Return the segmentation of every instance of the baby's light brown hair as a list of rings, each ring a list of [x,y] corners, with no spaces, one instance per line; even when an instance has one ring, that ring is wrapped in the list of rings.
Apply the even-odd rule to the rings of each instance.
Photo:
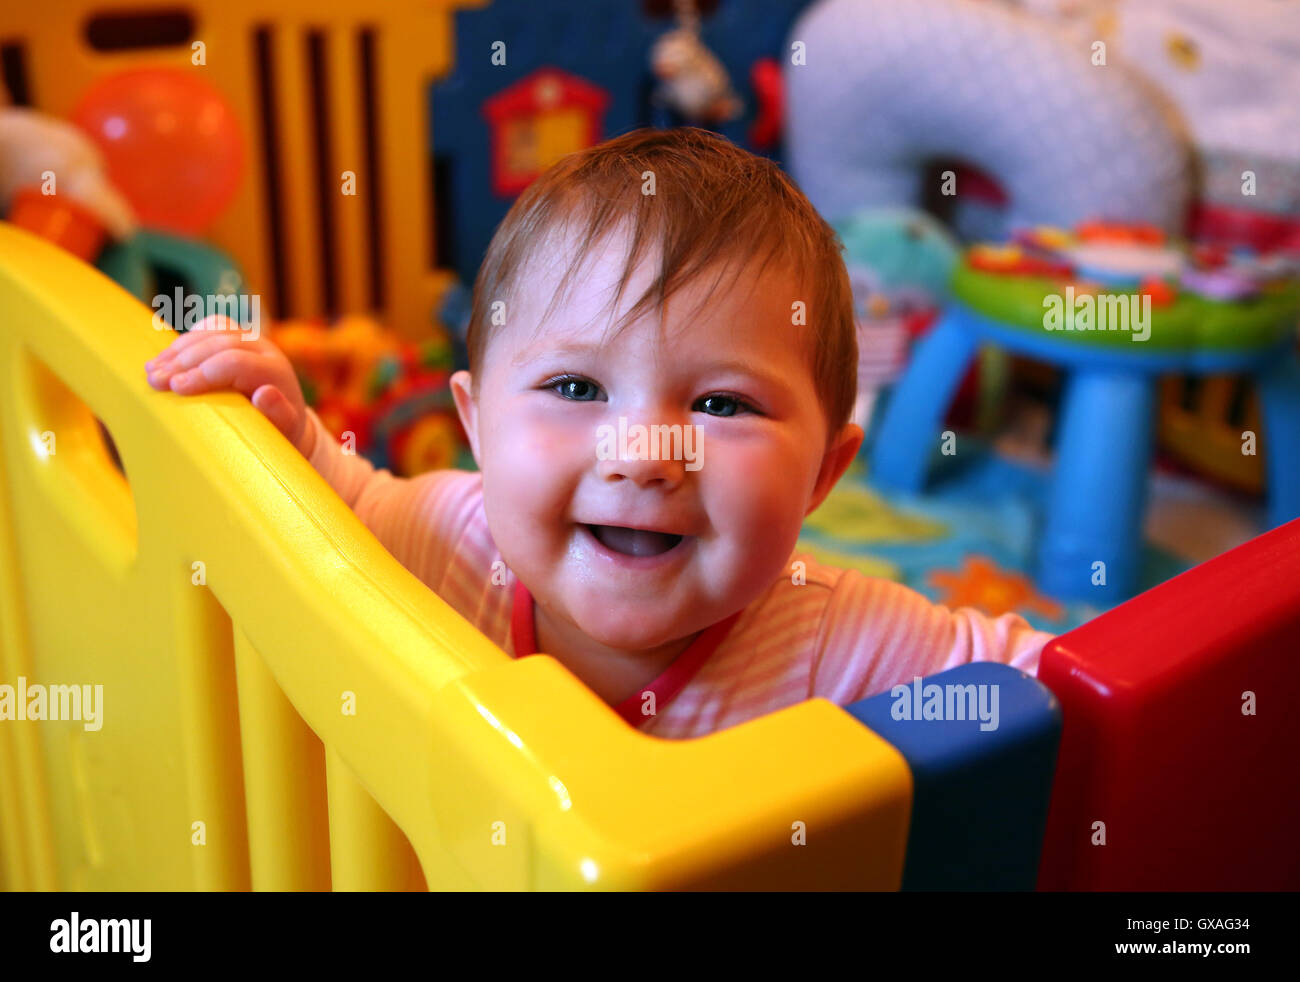
[[[755,262],[785,263],[804,293],[790,298],[791,337],[808,358],[827,422],[829,442],[849,419],[857,388],[857,349],[852,296],[837,234],[774,162],[746,152],[720,136],[697,127],[665,130],[641,129],[562,158],[522,193],[496,230],[477,277],[467,338],[469,365],[477,392],[477,371],[493,333],[492,304],[511,299],[517,278],[546,241],[559,233],[578,244],[546,315],[561,301],[591,250],[616,229],[626,228],[631,242],[612,306],[616,307],[636,267],[654,248],[659,248],[658,271],[649,287],[619,322],[630,323],[653,306],[660,311],[668,297],[701,274],[729,263],[735,276]],[[804,302],[806,323],[795,323],[794,302]],[[644,193],[652,173],[655,193]]]

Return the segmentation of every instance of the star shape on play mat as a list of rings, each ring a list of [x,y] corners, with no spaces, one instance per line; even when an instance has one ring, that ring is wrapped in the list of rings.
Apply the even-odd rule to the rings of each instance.
[[[1058,620],[1064,615],[1061,606],[1038,592],[1026,576],[1000,568],[986,557],[974,555],[967,556],[960,571],[934,570],[928,576],[929,583],[941,592],[939,602],[950,607],[972,606],[994,616],[1009,612],[1033,610],[1052,620]]]

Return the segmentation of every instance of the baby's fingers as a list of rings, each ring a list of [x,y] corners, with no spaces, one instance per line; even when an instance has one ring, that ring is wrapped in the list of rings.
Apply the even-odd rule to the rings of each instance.
[[[191,369],[172,375],[169,380],[170,390],[178,394],[189,396],[214,390],[234,389],[249,397],[262,385],[275,380],[274,366],[263,355],[233,345],[212,355]]]
[[[180,339],[157,358],[146,364],[149,382],[157,389],[166,390],[172,377],[196,366],[220,351],[241,344],[239,335],[231,333],[217,333],[206,336],[184,335],[183,339],[192,339],[186,347],[180,347]]]
[[[301,437],[301,432],[304,420],[302,416],[286,396],[275,385],[266,384],[256,389],[251,397],[252,404],[260,412],[288,439],[296,446]]]
[[[176,335],[166,349],[159,353],[150,363],[159,363],[173,358],[188,348],[201,343],[215,336],[228,335],[237,335],[242,333],[238,324],[221,315],[211,315],[187,332]]]

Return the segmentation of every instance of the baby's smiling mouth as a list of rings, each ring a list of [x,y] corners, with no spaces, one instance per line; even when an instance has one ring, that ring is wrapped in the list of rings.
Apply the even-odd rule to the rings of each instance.
[[[649,557],[663,554],[679,545],[684,539],[683,535],[617,526],[585,524],[584,526],[601,544],[613,552],[636,557]]]

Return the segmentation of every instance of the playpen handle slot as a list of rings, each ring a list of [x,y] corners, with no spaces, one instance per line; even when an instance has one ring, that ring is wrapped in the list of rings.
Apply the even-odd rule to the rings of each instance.
[[[120,575],[135,557],[137,546],[137,517],[132,491],[109,426],[102,424],[94,412],[55,372],[28,350],[21,350],[18,359],[18,378],[14,393],[22,449],[48,497],[109,568]]]

